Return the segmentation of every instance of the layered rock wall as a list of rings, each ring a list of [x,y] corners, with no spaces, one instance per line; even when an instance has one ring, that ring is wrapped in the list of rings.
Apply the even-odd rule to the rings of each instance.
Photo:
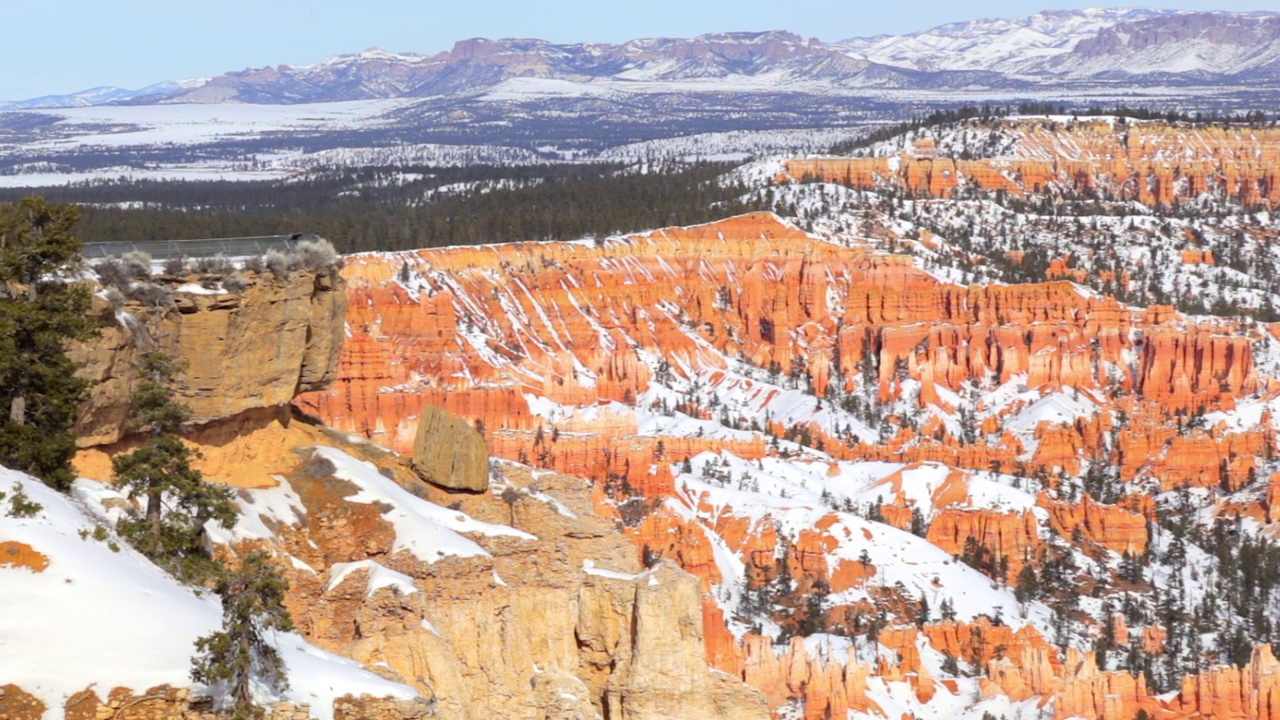
[[[81,406],[76,431],[80,448],[114,444],[126,436],[131,397],[137,378],[137,363],[140,352],[159,351],[172,356],[184,366],[173,389],[177,398],[191,407],[193,424],[203,424],[259,409],[286,407],[298,393],[323,389],[334,380],[343,341],[347,301],[345,285],[337,274],[296,271],[281,279],[267,273],[251,277],[251,286],[239,293],[207,290],[191,283],[175,287],[172,307],[154,308],[131,302],[117,312],[103,301],[96,309],[103,315],[103,330],[97,338],[72,347],[71,356],[81,365],[80,376],[92,382],[89,399]]]

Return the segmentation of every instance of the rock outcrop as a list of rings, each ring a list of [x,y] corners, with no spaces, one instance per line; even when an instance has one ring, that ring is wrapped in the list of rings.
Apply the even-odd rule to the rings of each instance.
[[[24,543],[13,541],[1,541],[0,546],[0,567],[7,566],[11,568],[23,568],[36,573],[42,572],[49,566],[49,558],[39,551]]]
[[[437,718],[764,718],[772,709],[815,720],[919,706],[957,708],[985,698],[1034,703],[1061,718],[1269,717],[1273,658],[1259,650],[1247,668],[1208,670],[1175,695],[1157,694],[1144,677],[1106,670],[1106,655],[1060,649],[1045,639],[1053,593],[1093,596],[1064,615],[1057,635],[1078,645],[1131,637],[1143,652],[1163,654],[1171,634],[1133,609],[1130,630],[1115,605],[1148,592],[1136,559],[1159,545],[1150,525],[1161,517],[1146,490],[1216,489],[1233,496],[1198,511],[1273,521],[1280,491],[1254,485],[1276,440],[1271,421],[1242,420],[1275,399],[1266,327],[1180,314],[1163,305],[1141,309],[1072,284],[1084,277],[1064,252],[1048,268],[1056,282],[962,287],[927,271],[919,260],[817,239],[772,215],[755,215],[586,244],[541,243],[356,256],[345,267],[348,336],[331,386],[325,386],[337,340],[293,343],[257,363],[246,381],[218,379],[208,358],[197,358],[181,392],[203,421],[189,435],[211,477],[240,484],[242,505],[264,513],[234,534],[234,543],[272,548],[291,581],[288,604],[306,639],[420,691]],[[947,197],[969,185],[1009,192],[1105,192],[1167,205],[1194,191],[1196,173],[1267,202],[1270,186],[1225,146],[1172,174],[1159,162],[1111,152],[1100,129],[1083,159],[1018,158],[1007,164],[928,157],[792,167],[857,185],[897,183],[915,193]],[[289,339],[331,317],[341,285],[292,289],[295,279],[249,290],[274,309],[258,320],[232,297],[194,294],[179,304],[187,313],[154,318],[156,343],[179,350],[209,340],[217,357],[258,352],[239,327],[264,327]],[[119,441],[119,407],[96,399],[86,413],[87,444]],[[425,557],[402,525],[422,500],[435,555]],[[101,476],[127,440],[81,453],[82,473]],[[122,334],[92,371],[112,382],[131,350]],[[392,503],[353,479],[363,470],[407,493]],[[336,466],[312,445],[337,447],[372,466]],[[280,405],[297,391],[296,410],[337,430],[294,422]],[[1178,255],[1186,264],[1215,265],[1213,253],[1193,249]],[[1130,175],[1113,189],[1088,178]],[[305,323],[289,306],[297,301],[311,309]],[[16,547],[24,571],[39,560]],[[401,456],[346,436],[362,435]]]
[[[103,317],[103,330],[98,338],[73,346],[71,356],[82,366],[79,375],[92,382],[90,397],[81,407],[76,431],[79,447],[109,445],[124,439],[139,351],[164,351],[185,365],[174,387],[176,397],[191,406],[193,423],[203,424],[253,410],[287,406],[298,393],[325,389],[334,380],[343,341],[347,300],[344,284],[336,274],[296,271],[281,279],[265,272],[242,292],[211,291],[190,283],[174,288],[172,308],[154,308],[131,302],[115,312],[104,300],[96,307]]]
[[[578,479],[499,462],[498,482],[489,492],[460,494],[421,482],[410,462],[369,445],[350,445],[334,435],[327,440],[372,463],[421,498],[504,530],[468,533],[477,554],[445,556],[428,563],[404,549],[403,530],[387,519],[412,509],[354,501],[356,488],[324,461],[306,460],[287,480],[302,506],[297,525],[280,527],[268,542],[298,560],[286,569],[292,587],[288,606],[307,640],[372,667],[434,699],[436,717],[458,720],[504,717],[541,720],[546,717],[709,718],[766,718],[768,713],[760,697],[745,684],[708,669],[703,635],[701,582],[670,562],[645,571],[629,541],[593,509],[591,487]]]
[[[611,649],[617,668],[606,688],[606,717],[627,720],[696,720],[702,718],[764,718],[769,716],[762,696],[743,692],[743,685],[729,676],[707,672],[703,637],[703,621],[700,602],[701,592],[699,581],[668,560],[632,578],[590,577],[580,594],[581,625],[594,626],[601,617],[618,617],[632,631]],[[581,633],[578,641],[598,652],[611,644],[608,630],[597,633]]]

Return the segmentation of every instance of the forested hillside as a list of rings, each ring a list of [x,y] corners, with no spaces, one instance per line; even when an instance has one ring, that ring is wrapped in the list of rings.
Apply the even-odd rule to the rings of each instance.
[[[745,188],[714,182],[732,166],[722,163],[706,163],[683,167],[636,168],[610,164],[446,168],[434,167],[370,168],[307,175],[297,180],[262,183],[211,182],[191,183],[112,183],[47,190],[50,199],[81,204],[83,218],[79,230],[85,241],[180,239],[302,233],[314,233],[331,239],[340,251],[398,250],[498,242],[597,237],[667,225],[700,223],[756,208],[742,200]]]

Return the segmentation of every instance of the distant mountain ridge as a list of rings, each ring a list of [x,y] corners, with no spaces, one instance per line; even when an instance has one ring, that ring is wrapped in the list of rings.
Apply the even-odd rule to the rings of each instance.
[[[211,78],[160,83],[136,91],[109,87],[0,104],[0,110],[113,104],[222,103],[288,104],[390,98],[416,98],[510,92],[585,95],[613,92],[722,91],[782,91],[834,93],[864,89],[1035,89],[1062,83],[1159,85],[1280,83],[1280,12],[1237,13],[1131,9],[1094,9],[1077,11],[1047,11],[1019,19],[985,19],[945,25],[912,34],[851,39],[830,44],[783,31],[714,33],[688,39],[652,38],[618,43],[556,44],[538,39],[468,39],[439,54],[392,53],[375,48],[360,53],[339,55],[311,65],[252,68]]]
[[[1280,13],[1236,13],[1125,9],[1117,10],[1050,11],[1014,20],[989,19],[953,24],[910,35],[847,41],[840,45],[873,62],[928,71],[986,69],[1029,81],[1064,80],[1076,82],[1118,80],[1167,82],[1171,75],[1186,81],[1213,79],[1277,79],[1276,61],[1280,56]]]

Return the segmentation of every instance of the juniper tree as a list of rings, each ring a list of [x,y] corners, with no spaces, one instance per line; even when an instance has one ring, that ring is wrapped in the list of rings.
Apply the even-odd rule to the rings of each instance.
[[[284,661],[268,637],[269,631],[284,632],[295,628],[283,604],[288,588],[287,581],[262,550],[246,554],[237,568],[222,572],[215,589],[222,602],[222,629],[198,639],[191,674],[193,681],[210,685],[225,683],[229,689],[227,710],[233,720],[249,720],[262,717],[262,710],[253,702],[252,683],[254,679],[278,692],[289,688]]]
[[[207,579],[218,570],[206,545],[205,524],[214,520],[227,529],[236,522],[231,489],[205,482],[202,473],[190,464],[199,457],[199,453],[182,443],[179,432],[191,415],[188,407],[174,399],[170,386],[178,370],[178,363],[165,355],[153,352],[142,355],[139,367],[142,379],[133,396],[132,427],[148,436],[143,444],[132,452],[113,457],[113,480],[146,500],[142,516],[121,520],[119,533],[142,553],[184,581],[198,583]]]
[[[96,326],[89,314],[92,296],[86,285],[71,281],[80,263],[81,246],[72,229],[80,217],[75,207],[50,203],[39,197],[27,197],[16,203],[0,203],[0,464],[38,477],[54,488],[66,491],[74,478],[69,463],[75,452],[74,426],[77,410],[87,391],[89,383],[74,376],[77,367],[67,354],[67,342],[91,337]]]

